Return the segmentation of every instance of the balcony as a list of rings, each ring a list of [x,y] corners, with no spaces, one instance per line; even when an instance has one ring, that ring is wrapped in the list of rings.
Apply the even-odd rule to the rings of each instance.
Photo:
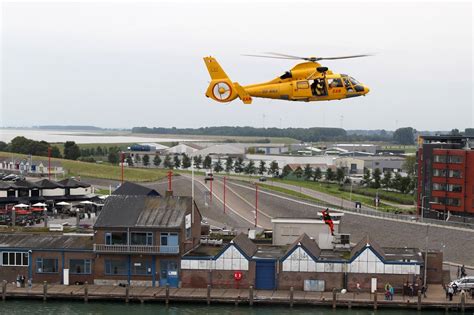
[[[94,244],[93,247],[94,252],[106,253],[123,254],[179,254],[179,246],[161,246],[139,245],[114,245],[98,244]]]

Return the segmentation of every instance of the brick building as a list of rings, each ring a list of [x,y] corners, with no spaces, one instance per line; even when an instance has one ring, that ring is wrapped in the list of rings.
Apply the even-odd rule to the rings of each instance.
[[[419,146],[417,154],[417,195],[418,213],[426,217],[441,219],[447,219],[452,215],[464,217],[474,217],[474,149],[474,137],[460,136],[421,136],[419,142]]]

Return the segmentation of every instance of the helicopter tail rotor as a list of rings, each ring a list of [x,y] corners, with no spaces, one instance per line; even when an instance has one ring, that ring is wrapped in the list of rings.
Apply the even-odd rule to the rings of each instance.
[[[212,80],[206,92],[206,96],[211,98],[216,101],[224,103],[232,101],[238,97],[246,104],[250,104],[252,100],[251,96],[236,82],[233,83],[224,71],[215,58],[211,57],[205,57],[204,60],[205,63]]]

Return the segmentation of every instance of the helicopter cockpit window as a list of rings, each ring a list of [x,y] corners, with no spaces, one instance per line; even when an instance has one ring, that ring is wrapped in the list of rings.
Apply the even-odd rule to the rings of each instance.
[[[343,79],[344,85],[345,85],[348,92],[353,92],[354,90],[351,84],[350,83],[349,79],[347,77],[343,77]]]
[[[292,76],[291,72],[287,71],[282,75],[281,74],[280,79],[287,79],[292,78]]]
[[[350,77],[350,80],[353,86],[354,85],[355,86],[356,85],[360,85],[360,82],[355,79],[352,77]]]
[[[331,88],[343,87],[343,85],[341,79],[335,78],[337,79],[328,79],[328,86]]]

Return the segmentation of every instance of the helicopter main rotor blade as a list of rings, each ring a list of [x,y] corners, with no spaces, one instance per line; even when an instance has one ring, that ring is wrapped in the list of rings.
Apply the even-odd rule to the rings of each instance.
[[[347,56],[333,57],[318,57],[315,59],[320,60],[333,60],[344,59],[357,58],[361,57],[374,56],[371,54],[361,54],[359,55],[351,55]]]
[[[309,59],[309,58],[297,56],[284,54],[271,52],[267,52],[264,54],[268,54],[282,57],[287,57],[293,59],[302,59],[304,60]]]
[[[281,59],[287,59],[296,60],[301,58],[285,57],[268,56],[262,55],[245,54],[242,54],[242,56],[246,56],[255,57],[264,58]]]

